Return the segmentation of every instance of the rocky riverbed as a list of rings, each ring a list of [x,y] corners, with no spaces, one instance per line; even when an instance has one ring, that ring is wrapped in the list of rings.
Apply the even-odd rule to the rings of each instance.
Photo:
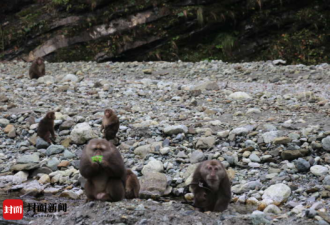
[[[1,199],[16,198],[24,199],[25,218],[16,224],[229,224],[330,224],[330,83],[330,65],[324,64],[314,66],[296,65],[280,65],[281,61],[275,61],[229,64],[218,61],[187,63],[180,62],[112,63],[77,62],[73,63],[46,63],[46,76],[33,81],[28,78],[29,63],[19,62],[1,62],[0,67],[0,177]],[[118,134],[120,142],[118,148],[122,154],[126,165],[138,175],[141,185],[141,199],[127,200],[115,203],[95,202],[86,203],[82,187],[85,181],[79,174],[79,158],[88,139],[101,137],[100,129],[103,112],[105,108],[113,108],[119,117],[121,125]],[[228,210],[222,213],[198,212],[190,205],[193,197],[188,187],[193,172],[199,162],[209,159],[219,159],[226,167],[232,182],[233,198]],[[56,111],[55,125],[57,136],[56,143],[50,146],[35,135],[38,124],[46,112]],[[48,212],[28,210],[28,204],[67,203],[67,209]]]

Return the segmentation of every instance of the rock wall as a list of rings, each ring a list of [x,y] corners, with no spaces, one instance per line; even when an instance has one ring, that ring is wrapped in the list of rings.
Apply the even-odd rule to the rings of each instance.
[[[208,0],[126,0],[122,1],[86,0],[40,0],[34,1],[26,0],[22,2],[5,0],[0,3],[0,60],[22,59],[28,61],[40,56],[44,57],[49,61],[78,61],[83,60],[110,61],[159,60],[174,61],[178,60],[191,61],[218,59],[235,62],[240,61],[265,60],[280,58],[284,59],[291,63],[315,64],[322,62],[328,62],[329,46],[329,32],[326,28],[330,21],[330,17],[327,12],[330,8],[326,0],[309,1],[305,0],[226,0],[222,1]]]

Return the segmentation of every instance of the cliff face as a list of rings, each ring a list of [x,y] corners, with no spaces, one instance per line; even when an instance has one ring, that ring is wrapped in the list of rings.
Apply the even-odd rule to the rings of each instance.
[[[220,59],[233,62],[282,58],[291,63],[313,64],[323,62],[329,62],[330,20],[328,0],[222,0],[123,0],[119,1],[95,0],[5,0],[0,2],[0,60],[24,59],[29,60],[39,56],[45,57],[49,61],[67,61],[90,60],[104,61],[155,60],[168,60],[197,61],[207,59]]]

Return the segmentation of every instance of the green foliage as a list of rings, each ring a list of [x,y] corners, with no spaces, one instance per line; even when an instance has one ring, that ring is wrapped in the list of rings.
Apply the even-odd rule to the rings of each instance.
[[[316,34],[312,31],[308,29],[303,29],[303,30],[290,33],[285,33],[280,36],[277,40],[271,47],[269,52],[272,59],[278,58],[282,58],[287,60],[291,63],[316,64],[321,61],[327,61],[328,59],[325,46],[326,46],[327,35],[323,34]]]

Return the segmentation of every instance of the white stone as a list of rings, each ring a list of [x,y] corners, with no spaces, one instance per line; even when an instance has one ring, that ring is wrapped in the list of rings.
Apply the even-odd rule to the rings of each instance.
[[[326,175],[328,174],[329,170],[327,167],[319,165],[314,165],[316,166],[312,166],[310,169],[311,173],[312,173],[317,176],[321,176]]]
[[[94,131],[92,129],[88,123],[80,123],[76,125],[75,126],[71,132],[71,139],[73,143],[79,144],[83,144],[92,139],[98,137]]]
[[[275,205],[278,205],[284,202],[288,199],[291,194],[291,190],[289,186],[280,183],[280,184],[271,185],[270,187],[266,189],[262,197],[264,199],[270,199],[274,201]]]
[[[244,92],[235,92],[231,94],[227,97],[230,99],[237,100],[242,100],[251,99],[252,97],[246,93]]]

